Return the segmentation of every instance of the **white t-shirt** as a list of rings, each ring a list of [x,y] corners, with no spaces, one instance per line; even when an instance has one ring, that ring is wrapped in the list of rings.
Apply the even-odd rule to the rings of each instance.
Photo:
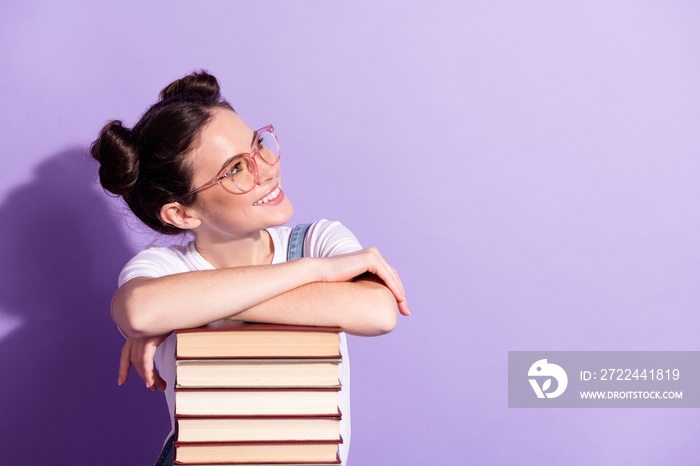
[[[126,264],[119,276],[119,286],[136,277],[159,277],[192,271],[213,270],[213,266],[200,255],[191,241],[184,246],[172,246],[168,247],[150,246],[139,253]],[[308,230],[304,247],[304,257],[326,257],[353,252],[361,249],[360,244],[351,231],[338,222],[323,219],[313,224]],[[344,442],[339,447],[341,459],[344,465],[347,458],[350,439],[350,375],[346,336],[340,333],[340,349],[343,359],[339,369],[342,388],[339,394],[339,407],[342,414],[341,425],[341,434]],[[155,358],[155,363],[160,375],[167,383],[165,394],[171,418],[171,431],[168,437],[175,432],[174,410],[175,400],[174,388],[175,384],[175,334],[171,334],[158,348]],[[287,247],[292,228],[287,227],[267,229],[273,241],[274,251],[273,264],[286,262]]]

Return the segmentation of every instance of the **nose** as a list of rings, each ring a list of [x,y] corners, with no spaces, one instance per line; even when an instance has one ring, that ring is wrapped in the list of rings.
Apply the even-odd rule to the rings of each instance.
[[[279,170],[279,163],[275,164],[274,166],[269,164],[263,160],[260,154],[256,154],[256,164],[258,175],[258,185],[262,185],[278,176]]]

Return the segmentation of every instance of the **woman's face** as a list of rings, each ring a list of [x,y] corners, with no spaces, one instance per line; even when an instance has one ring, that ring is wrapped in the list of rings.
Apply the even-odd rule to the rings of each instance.
[[[201,225],[195,229],[195,234],[206,232],[220,240],[230,239],[271,227],[285,224],[292,216],[292,206],[280,187],[280,163],[272,166],[256,157],[258,172],[258,182],[250,192],[242,194],[233,194],[218,184],[200,192],[193,207],[202,221]],[[193,186],[197,187],[205,184],[221,173],[222,169],[232,157],[242,153],[252,153],[254,131],[234,112],[228,109],[218,108],[200,135],[196,148],[190,156],[194,167]]]

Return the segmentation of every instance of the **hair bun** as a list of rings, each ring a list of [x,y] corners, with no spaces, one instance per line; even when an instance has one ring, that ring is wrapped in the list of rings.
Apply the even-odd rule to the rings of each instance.
[[[170,84],[163,89],[160,94],[160,101],[182,95],[192,94],[216,101],[220,100],[220,87],[216,78],[204,71],[193,73],[175,81]]]
[[[90,150],[91,154],[100,164],[99,175],[102,186],[107,190],[117,195],[123,196],[131,192],[138,178],[139,170],[139,164],[138,149],[130,130],[122,125],[121,121],[115,120],[108,123],[102,130],[99,137],[92,144]]]

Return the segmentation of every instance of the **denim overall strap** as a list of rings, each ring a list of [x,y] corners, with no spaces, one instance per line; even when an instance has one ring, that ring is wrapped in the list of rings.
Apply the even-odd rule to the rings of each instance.
[[[289,242],[287,254],[287,261],[298,259],[303,257],[303,249],[305,237],[307,231],[312,224],[299,224],[293,229],[289,239]]]
[[[174,461],[174,447],[175,437],[173,434],[166,442],[160,455],[157,461],[154,466],[172,466]]]

